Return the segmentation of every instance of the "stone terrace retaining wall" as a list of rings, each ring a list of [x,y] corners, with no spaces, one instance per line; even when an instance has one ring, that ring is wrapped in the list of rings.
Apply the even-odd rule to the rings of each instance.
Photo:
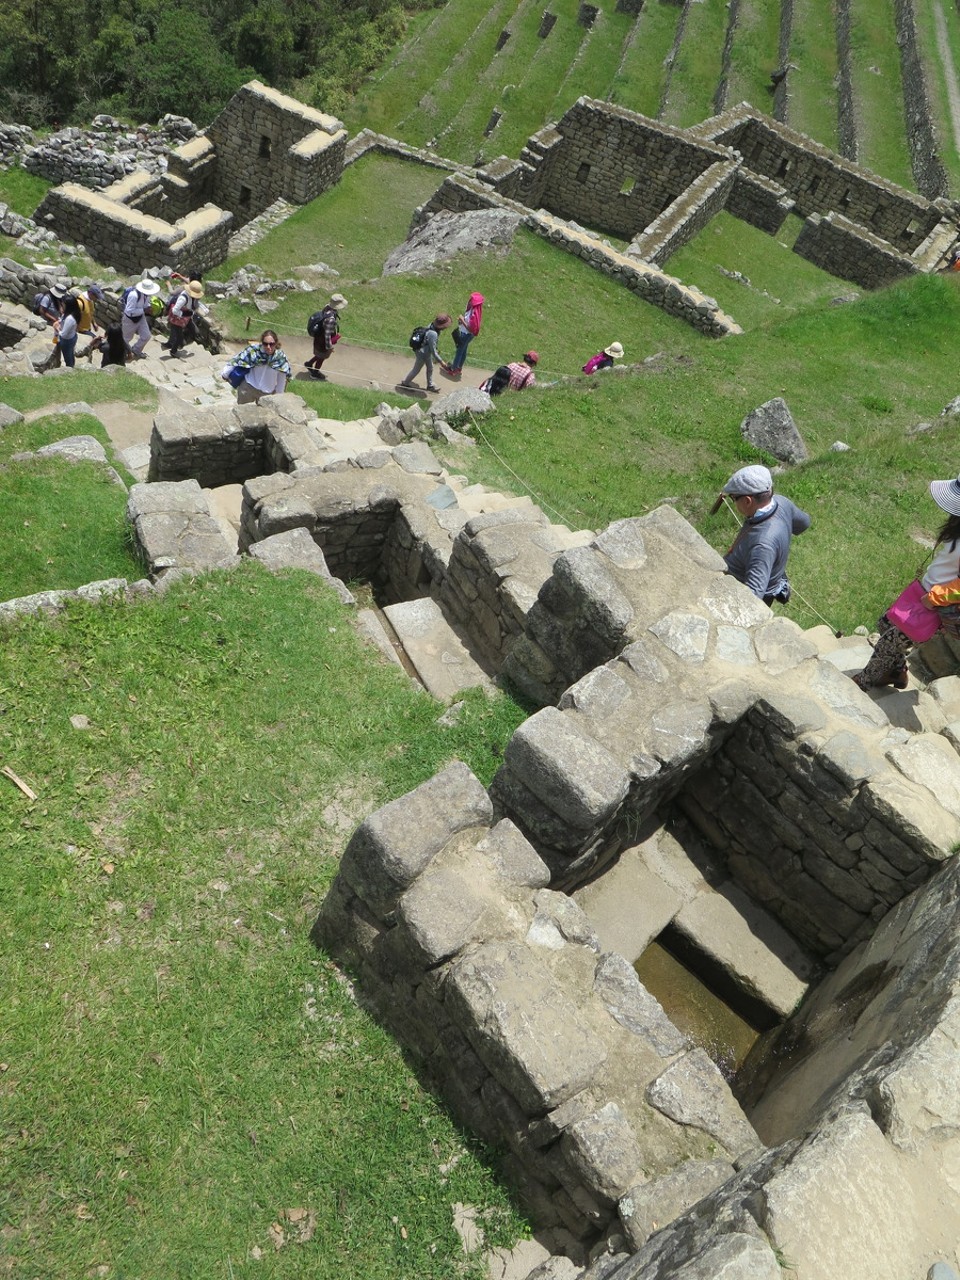
[[[794,245],[794,252],[834,275],[853,280],[862,287],[872,289],[880,288],[917,273],[920,269],[911,257],[898,251],[887,242],[871,234],[841,215],[830,214],[825,217],[814,215],[807,217]]]
[[[735,321],[721,310],[716,302],[697,289],[683,284],[656,267],[617,251],[594,236],[547,213],[535,213],[515,201],[500,196],[481,180],[450,176],[415,215],[415,223],[422,222],[427,214],[441,209],[459,212],[469,209],[501,207],[520,212],[524,217],[524,225],[556,246],[581,258],[590,266],[625,286],[637,295],[712,337],[743,333]]]
[[[84,245],[92,257],[121,271],[135,273],[160,264],[176,270],[190,268],[206,271],[225,259],[232,226],[232,215],[211,205],[189,214],[172,224],[127,206],[113,199],[106,193],[90,191],[75,184],[66,184],[49,190],[35,214],[38,223],[49,223],[60,236]]]
[[[947,176],[938,152],[938,142],[934,127],[917,33],[916,16],[912,0],[894,0],[894,14],[900,58],[907,140],[910,151],[913,176],[920,190],[930,198],[947,196],[948,188]]]
[[[510,821],[496,822],[487,793],[464,765],[453,765],[428,783],[367,818],[350,842],[314,930],[314,938],[353,966],[378,1013],[411,1050],[460,1118],[489,1142],[509,1149],[515,1176],[539,1223],[561,1224],[576,1237],[590,1241],[617,1223],[617,1202],[632,1188],[694,1161],[711,1187],[732,1173],[731,1162],[759,1144],[718,1070],[671,1025],[622,957],[601,952],[593,929],[575,902],[547,888],[549,871]]]
[[[660,265],[679,249],[689,242],[711,221],[714,216],[728,206],[731,187],[736,179],[738,166],[736,162],[728,160],[714,164],[700,176],[631,243],[627,250],[627,255]]]

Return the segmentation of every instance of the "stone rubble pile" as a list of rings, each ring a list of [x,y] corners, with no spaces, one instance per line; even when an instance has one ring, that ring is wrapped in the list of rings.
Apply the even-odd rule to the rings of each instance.
[[[23,168],[54,183],[75,182],[94,189],[101,189],[136,170],[158,174],[166,172],[168,151],[198,133],[196,127],[185,117],[167,114],[155,125],[142,124],[133,130],[110,115],[97,115],[89,128],[67,127],[36,144],[23,146],[20,159]]]

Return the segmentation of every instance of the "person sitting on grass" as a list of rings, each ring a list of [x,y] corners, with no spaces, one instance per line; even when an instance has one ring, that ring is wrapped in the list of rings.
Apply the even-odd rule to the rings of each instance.
[[[584,374],[590,375],[613,366],[615,360],[623,358],[624,350],[619,342],[615,341],[587,361],[581,369]]]

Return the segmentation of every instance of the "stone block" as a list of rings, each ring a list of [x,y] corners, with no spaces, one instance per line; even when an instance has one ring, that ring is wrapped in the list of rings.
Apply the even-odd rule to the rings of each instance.
[[[485,943],[454,963],[447,980],[446,1008],[472,1044],[489,1071],[531,1116],[562,1104],[585,1086],[605,1063],[606,1052],[582,1014],[555,979],[542,959],[521,943]]]
[[[614,1102],[609,1102],[598,1110],[574,1122],[566,1131],[561,1140],[561,1150],[571,1165],[581,1176],[592,1192],[603,1201],[616,1202],[636,1180],[641,1170],[644,1158],[632,1128],[620,1107]]]
[[[677,1123],[698,1128],[713,1137],[731,1157],[738,1158],[761,1146],[759,1139],[734,1098],[726,1081],[703,1050],[694,1048],[672,1064],[646,1088],[646,1099],[652,1106]]]
[[[669,1058],[691,1047],[688,1038],[679,1031],[669,1019],[659,1003],[642,984],[634,969],[620,953],[612,952],[601,956],[597,964],[594,981],[594,989],[607,1010],[617,1023],[641,1039],[660,1057]]]
[[[735,1173],[732,1164],[724,1161],[690,1159],[678,1168],[654,1180],[630,1188],[620,1200],[618,1208],[627,1241],[632,1249],[639,1250],[650,1236],[670,1223],[720,1186]]]
[[[364,821],[348,843],[341,864],[341,872],[360,897],[379,915],[384,916],[394,908],[399,897],[416,879],[439,851],[458,833],[472,827],[489,827],[492,820],[492,805],[485,790],[464,764],[455,763],[408,794],[382,807]]]

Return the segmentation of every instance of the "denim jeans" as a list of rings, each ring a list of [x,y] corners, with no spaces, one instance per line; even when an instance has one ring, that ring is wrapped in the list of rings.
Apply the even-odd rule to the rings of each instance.
[[[460,370],[465,362],[468,347],[475,335],[461,326],[457,326],[454,335],[456,350],[451,366],[455,370]]]
[[[73,338],[67,339],[60,338],[58,343],[60,355],[65,366],[71,368],[75,367],[75,350],[77,342],[77,338],[75,335]]]

